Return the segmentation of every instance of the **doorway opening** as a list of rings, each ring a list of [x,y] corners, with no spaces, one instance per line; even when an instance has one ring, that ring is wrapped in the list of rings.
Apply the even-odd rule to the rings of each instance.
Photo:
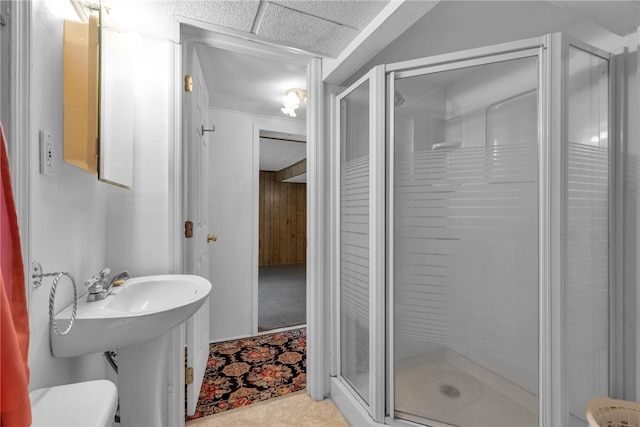
[[[265,130],[260,130],[259,198],[258,257],[258,333],[306,324],[306,137],[302,135]]]
[[[258,334],[258,289],[259,219],[260,155],[281,163],[276,172],[296,162],[285,163],[292,155],[286,151],[293,146],[304,148],[302,156],[295,161],[306,157],[306,143],[268,139],[283,134],[281,139],[306,140],[306,109],[301,104],[293,117],[283,113],[283,97],[292,88],[306,90],[308,59],[295,58],[276,50],[258,49],[256,43],[226,40],[223,44],[219,33],[214,37],[203,30],[185,26],[185,50],[190,45],[201,66],[204,83],[208,93],[208,102],[205,129],[216,129],[208,134],[207,189],[200,197],[206,199],[209,233],[215,237],[208,246],[209,279],[214,285],[216,298],[210,299],[209,338],[213,342],[252,336]],[[266,136],[269,142],[287,143],[284,149],[274,151],[270,145],[260,143],[260,130],[269,131]]]
[[[214,286],[209,303],[209,343],[213,343],[251,337],[258,334],[258,211],[260,135],[261,129],[307,136],[305,146],[310,166],[308,224],[313,224],[316,217],[318,149],[316,143],[320,127],[318,111],[322,100],[320,93],[320,61],[309,54],[280,48],[181,23],[181,56],[192,51],[201,63],[204,84],[209,94],[208,113],[205,118],[204,129],[210,129],[206,165],[209,169],[208,190],[203,192],[199,200],[208,206],[208,223],[216,238],[209,244],[209,279]],[[181,212],[175,211],[176,218],[183,215],[183,196],[199,186],[184,185],[190,169],[182,162],[189,153],[189,143],[176,147],[176,153],[180,192],[174,199]],[[306,89],[310,83],[309,109],[299,108],[296,116],[283,114],[283,96],[291,89]],[[311,227],[304,252],[309,251],[308,262],[307,294],[316,291],[314,273],[318,254],[314,249],[317,232],[316,227]],[[309,372],[307,384],[313,397],[322,393],[314,391],[320,385],[317,372]],[[187,109],[183,105],[181,122],[177,128],[181,131],[189,123],[183,119]],[[184,242],[181,234],[176,243],[180,249],[178,253],[184,255]],[[178,384],[180,370],[174,370],[170,375]],[[314,306],[308,316],[315,319],[318,315]],[[182,64],[176,68],[182,74],[189,74]],[[311,133],[307,135],[307,110],[309,114]],[[178,261],[178,269],[182,271],[187,260]],[[309,337],[311,342],[319,336],[314,334]],[[313,362],[309,366],[322,367],[319,363]],[[178,414],[183,411],[176,406],[174,412]],[[266,105],[268,112],[258,110]]]

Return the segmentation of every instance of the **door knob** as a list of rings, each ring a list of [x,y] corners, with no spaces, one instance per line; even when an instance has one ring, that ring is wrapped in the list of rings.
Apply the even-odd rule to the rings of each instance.
[[[212,234],[208,234],[207,237],[207,242],[216,241],[217,241],[217,236]]]

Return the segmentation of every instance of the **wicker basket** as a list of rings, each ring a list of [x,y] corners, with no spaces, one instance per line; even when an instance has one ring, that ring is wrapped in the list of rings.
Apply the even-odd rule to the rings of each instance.
[[[640,403],[613,399],[606,397],[596,397],[589,401],[586,408],[586,416],[590,427],[640,427]]]

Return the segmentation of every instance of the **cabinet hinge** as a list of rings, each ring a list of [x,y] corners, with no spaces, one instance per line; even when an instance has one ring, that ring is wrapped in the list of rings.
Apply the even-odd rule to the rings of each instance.
[[[193,368],[191,367],[186,367],[185,370],[185,385],[188,384],[192,384],[193,382],[194,377]]]
[[[192,238],[193,236],[193,222],[191,221],[186,221],[185,224],[185,238]]]
[[[186,74],[184,78],[184,88],[185,92],[192,92],[193,90],[193,79],[191,74]]]

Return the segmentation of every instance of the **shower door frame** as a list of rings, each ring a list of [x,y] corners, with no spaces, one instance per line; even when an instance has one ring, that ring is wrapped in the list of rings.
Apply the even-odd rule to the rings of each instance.
[[[548,352],[544,355],[541,351],[541,364],[544,358],[549,367],[540,378],[540,426],[569,425],[569,413],[566,398],[567,369],[566,333],[567,239],[563,238],[567,233],[568,201],[568,95],[567,90],[569,74],[568,54],[571,47],[606,60],[608,67],[608,156],[608,299],[609,319],[608,356],[609,396],[623,398],[620,381],[624,367],[616,356],[622,352],[623,326],[615,308],[622,288],[617,280],[623,276],[619,272],[621,267],[615,261],[618,255],[616,245],[617,233],[616,208],[616,154],[620,136],[615,115],[616,66],[613,54],[562,33],[544,35],[545,51],[545,64],[543,84],[545,103],[542,132],[546,134],[541,145],[541,167],[546,167],[547,187],[540,186],[541,200],[545,199],[546,207],[539,212],[547,223],[539,229],[547,235],[546,268],[539,271],[545,274],[545,280],[541,280],[541,294],[546,294],[547,299],[543,300],[547,315],[551,321],[547,322]],[[541,256],[545,248],[541,246]]]
[[[363,408],[365,408],[372,419],[378,422],[384,422],[385,406],[385,386],[375,381],[375,373],[385,371],[385,301],[384,262],[373,262],[385,259],[385,193],[385,108],[384,97],[378,96],[384,93],[385,65],[375,67],[335,97],[334,107],[335,115],[335,128],[333,160],[335,169],[333,175],[334,211],[333,226],[334,249],[333,258],[333,283],[335,307],[334,320],[335,329],[333,347],[335,351],[333,373]],[[364,401],[341,372],[341,315],[340,278],[341,271],[340,250],[341,241],[340,234],[341,195],[340,191],[341,179],[340,165],[343,147],[341,101],[367,81],[369,82],[369,165],[370,169],[369,180],[369,307],[369,403]]]

